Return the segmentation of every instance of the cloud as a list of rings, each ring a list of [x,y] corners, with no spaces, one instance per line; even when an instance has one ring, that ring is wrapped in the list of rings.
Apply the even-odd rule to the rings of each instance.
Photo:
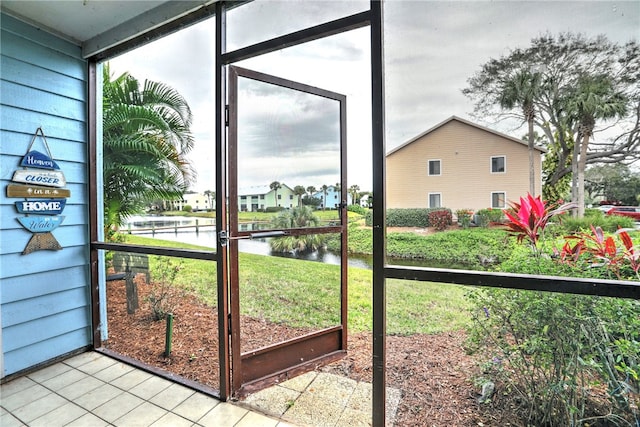
[[[601,34],[618,43],[640,38],[640,2],[589,1],[585,2],[473,1],[415,1],[393,0],[385,2],[386,143],[388,150],[403,143],[452,115],[470,118],[474,106],[461,93],[469,78],[490,58],[497,58],[515,48],[528,46],[531,39],[545,33],[582,32],[590,36]],[[334,184],[334,156],[322,156],[335,139],[336,124],[319,112],[324,108],[308,100],[274,96],[273,88],[262,87],[249,94],[251,102],[243,107],[246,120],[241,129],[247,151],[243,154],[251,167],[244,172],[268,183],[277,180],[294,184],[303,183],[304,167],[311,182],[305,185]],[[357,184],[365,191],[371,188],[371,113],[369,47],[369,28],[363,28],[247,60],[238,65],[347,95],[348,185]],[[132,72],[137,78],[163,81],[173,86],[186,97],[196,116],[193,127],[198,139],[192,158],[199,173],[198,188],[213,188],[214,106],[214,26],[211,20],[191,27],[113,61],[113,69]],[[230,49],[365,10],[368,2],[292,1],[256,1],[230,11],[228,43]],[[502,129],[500,124],[488,124],[517,137],[520,131],[512,126]],[[271,139],[278,141],[270,145],[257,142]]]
[[[248,157],[257,157],[269,155],[276,151],[280,157],[294,157],[302,150],[310,156],[317,151],[333,150],[338,152],[340,147],[340,105],[338,101],[294,90],[241,78],[239,82],[240,89],[238,104],[239,140],[241,155]]]

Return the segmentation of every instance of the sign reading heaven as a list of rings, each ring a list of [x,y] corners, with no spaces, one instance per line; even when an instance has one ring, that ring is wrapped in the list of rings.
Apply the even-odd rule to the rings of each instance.
[[[33,235],[22,253],[24,255],[40,250],[58,250],[63,249],[51,232],[57,228],[63,221],[65,217],[60,215],[64,209],[66,202],[66,198],[70,197],[70,190],[62,188],[66,185],[66,178],[57,163],[53,160],[43,130],[39,127],[34,135],[25,155],[20,162],[21,169],[15,170],[12,181],[19,184],[8,184],[7,189],[7,197],[20,198],[25,199],[15,202],[16,209],[22,216],[16,218],[23,227]],[[38,135],[42,137],[47,154],[31,149]]]

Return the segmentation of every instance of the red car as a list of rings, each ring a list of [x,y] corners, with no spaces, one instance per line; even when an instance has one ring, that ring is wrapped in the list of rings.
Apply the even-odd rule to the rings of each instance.
[[[640,221],[640,207],[617,206],[610,209],[605,213],[608,215],[612,215],[627,216],[632,218],[637,221]]]

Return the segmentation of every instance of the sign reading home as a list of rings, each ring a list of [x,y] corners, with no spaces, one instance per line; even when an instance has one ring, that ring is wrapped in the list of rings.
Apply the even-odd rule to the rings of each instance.
[[[21,201],[15,202],[16,209],[19,213],[30,214],[39,214],[58,215],[62,213],[66,203],[66,199],[41,199],[43,200],[31,201]]]
[[[33,235],[22,253],[24,255],[40,250],[58,250],[63,249],[52,233],[63,221],[65,217],[60,215],[64,209],[66,202],[66,198],[70,197],[70,190],[62,188],[67,184],[64,174],[52,158],[43,130],[39,127],[36,131],[26,153],[21,160],[20,164],[22,168],[15,171],[12,180],[15,184],[9,184],[6,189],[7,197],[20,198],[25,199],[15,202],[16,209],[22,216],[16,218],[23,228]],[[39,134],[42,139],[48,155],[31,149]]]

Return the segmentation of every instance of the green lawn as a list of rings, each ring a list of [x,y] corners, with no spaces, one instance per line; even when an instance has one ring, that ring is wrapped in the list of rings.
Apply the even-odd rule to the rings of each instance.
[[[239,261],[240,265],[241,313],[296,327],[324,327],[339,324],[339,267],[316,262],[241,253]],[[397,280],[387,280],[387,333],[394,334],[432,333],[462,328],[469,317],[467,311],[468,304],[464,296],[466,290],[463,286]],[[372,272],[364,269],[350,268],[348,287],[348,314],[349,329],[353,332],[370,331],[372,327]],[[212,306],[217,305],[216,272],[216,263],[210,261],[173,259],[181,268],[174,284],[197,295],[200,300]],[[203,247],[128,235],[127,242],[157,246],[208,249]],[[154,273],[159,257],[151,256],[150,265],[153,281]]]

